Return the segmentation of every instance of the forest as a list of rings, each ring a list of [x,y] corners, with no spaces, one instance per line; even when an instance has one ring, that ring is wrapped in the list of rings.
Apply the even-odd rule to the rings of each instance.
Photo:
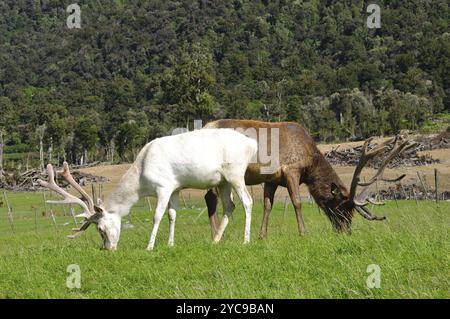
[[[392,134],[404,129],[418,131],[426,129],[435,118],[450,118],[450,37],[448,0],[379,1],[331,0],[255,1],[241,0],[225,1],[213,0],[182,1],[160,0],[78,0],[81,11],[81,28],[68,29],[66,7],[76,0],[2,0],[0,4],[0,141],[7,166],[33,159],[43,150],[49,162],[60,163],[64,159],[74,163],[102,160],[114,162],[131,161],[141,146],[154,138],[168,134],[176,127],[192,127],[194,119],[202,119],[203,123],[220,118],[242,118],[272,121],[295,121],[303,125],[317,141],[345,140]],[[367,28],[367,5],[373,2],[381,7],[381,28]]]

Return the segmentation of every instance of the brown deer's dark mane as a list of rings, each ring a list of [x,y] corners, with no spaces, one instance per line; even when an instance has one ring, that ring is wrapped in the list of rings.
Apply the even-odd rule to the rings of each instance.
[[[351,220],[353,215],[351,207],[342,206],[340,208],[335,201],[332,192],[332,187],[334,183],[342,192],[344,196],[348,196],[348,192],[347,189],[335,171],[330,164],[325,158],[323,154],[317,149],[315,153],[310,167],[306,170],[302,180],[307,186],[311,195],[319,206],[325,213],[335,228],[339,230],[342,230],[351,224]]]

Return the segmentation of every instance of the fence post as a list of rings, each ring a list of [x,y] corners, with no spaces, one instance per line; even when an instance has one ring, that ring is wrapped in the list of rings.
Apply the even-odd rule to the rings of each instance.
[[[151,202],[149,197],[147,195],[146,200],[149,207],[149,211],[152,212],[152,207]]]
[[[396,193],[394,190],[394,198],[396,205],[397,208],[399,208],[398,201],[396,197]]]
[[[46,199],[45,190],[43,193],[44,207],[45,213],[45,217],[49,216],[48,215],[47,201]]]
[[[425,193],[425,199],[428,199],[428,192],[427,188],[424,183],[423,179],[418,170],[417,172],[418,178]]]
[[[439,199],[438,193],[439,195],[438,186],[438,171],[436,167],[434,170],[435,187],[435,194],[436,192],[435,197],[436,203],[438,203]]]
[[[11,206],[10,206],[6,192],[6,191],[3,192],[5,203],[6,201],[7,209],[7,214],[11,229],[13,234],[15,234],[15,229],[13,217],[12,210]]]
[[[55,228],[55,230],[58,234],[58,229],[54,213],[52,207],[50,210],[51,218]]]
[[[76,229],[78,226],[76,219],[74,210],[71,204],[69,204],[69,209],[71,217],[72,216],[75,226]]]
[[[404,188],[402,183],[400,181],[399,185],[400,184],[403,194],[405,198],[405,200],[408,200],[409,199],[409,195],[408,197],[407,194]]]
[[[65,205],[62,205],[63,213],[64,216],[68,216],[67,213]]]
[[[98,205],[97,197],[97,193],[95,185],[95,183],[92,183],[91,186],[92,197],[94,204],[94,205]]]
[[[184,197],[183,192],[180,191],[180,196],[183,202],[184,206],[184,208],[188,208],[187,207],[186,201]]]
[[[376,188],[376,193],[375,197],[376,201],[379,201],[379,192],[378,183],[377,180],[375,184]]]
[[[417,197],[414,187],[414,185],[411,189],[414,197],[415,199],[416,204],[418,207],[418,201]]]
[[[35,205],[33,203],[32,208],[34,215],[35,232],[37,232],[37,210]]]

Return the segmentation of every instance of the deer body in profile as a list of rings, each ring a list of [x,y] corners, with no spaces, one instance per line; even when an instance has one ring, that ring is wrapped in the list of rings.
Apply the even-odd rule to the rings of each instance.
[[[249,165],[245,178],[247,185],[253,185],[264,183],[264,213],[260,233],[261,238],[267,237],[267,227],[271,210],[273,206],[275,192],[279,186],[286,187],[288,191],[295,210],[300,236],[304,234],[305,228],[301,210],[300,191],[300,184],[305,183],[318,206],[323,210],[335,229],[339,231],[350,231],[354,209],[368,220],[379,220],[384,218],[379,218],[370,212],[366,206],[370,202],[375,203],[368,196],[369,186],[382,177],[384,169],[391,160],[400,153],[413,146],[407,141],[400,142],[397,137],[370,149],[370,139],[363,145],[363,153],[359,163],[355,170],[350,190],[348,190],[334,170],[317,147],[316,143],[299,124],[292,122],[267,122],[248,120],[231,120],[220,120],[208,123],[204,128],[233,128],[242,131],[253,128],[258,132],[259,129],[278,129],[279,167],[273,174],[261,174],[260,169],[262,165],[259,161]],[[389,150],[390,150],[375,176],[368,183],[362,184],[359,179],[360,173],[368,161]],[[217,189],[210,189],[205,196],[211,225],[212,234],[216,231],[217,219],[216,209],[218,193]],[[363,190],[357,196],[356,192],[358,186],[364,186]],[[392,180],[397,181],[405,176]],[[256,136],[260,144],[260,136]]]
[[[52,165],[47,165],[48,181],[40,181],[41,185],[55,191],[64,197],[63,201],[51,201],[55,203],[72,203],[79,204],[85,212],[78,216],[87,218],[84,223],[71,238],[77,237],[92,224],[96,224],[103,241],[104,249],[116,249],[120,234],[122,217],[128,215],[132,206],[143,196],[157,196],[157,203],[154,219],[154,223],[147,249],[153,250],[159,225],[167,206],[169,206],[169,246],[174,245],[174,231],[179,192],[183,188],[207,189],[213,187],[219,188],[225,212],[222,222],[214,238],[214,242],[219,242],[234,208],[231,196],[231,189],[235,190],[243,204],[246,216],[244,243],[250,242],[250,230],[252,199],[245,186],[244,176],[248,165],[255,156],[257,151],[257,145],[255,141],[234,130],[220,130],[200,130],[156,139],[146,145],[139,153],[135,161],[121,179],[118,185],[103,204],[94,203],[92,199],[71,176],[68,165],[64,162],[64,169],[62,175],[82,196],[82,200],[70,194],[55,184]]]

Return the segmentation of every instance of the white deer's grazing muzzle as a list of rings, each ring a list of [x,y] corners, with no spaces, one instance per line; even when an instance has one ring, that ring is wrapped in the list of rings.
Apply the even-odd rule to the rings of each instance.
[[[120,227],[121,225],[120,218],[113,214],[105,213],[104,212],[104,216],[100,219],[97,224],[97,228],[102,238],[103,244],[103,248],[107,250],[116,250],[120,235]]]

